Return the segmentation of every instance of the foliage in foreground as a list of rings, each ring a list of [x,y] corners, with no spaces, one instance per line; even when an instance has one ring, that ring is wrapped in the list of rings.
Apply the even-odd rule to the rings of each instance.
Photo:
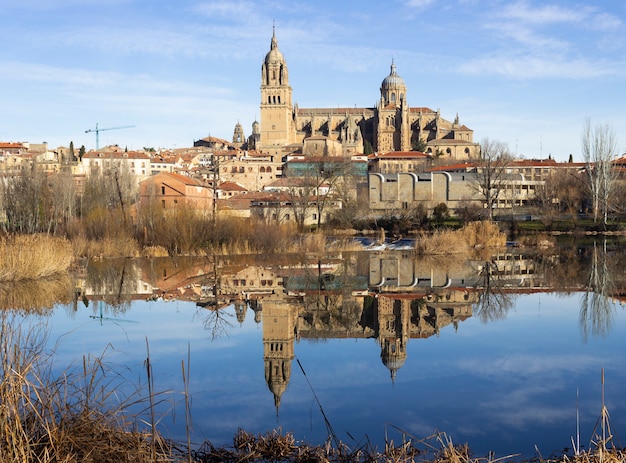
[[[13,281],[31,279],[45,278],[67,272],[73,260],[72,246],[68,240],[41,234],[36,235],[18,235],[0,238],[0,281]]]
[[[457,445],[444,433],[437,433],[422,440],[401,431],[401,442],[388,441],[379,449],[366,440],[351,447],[338,440],[329,427],[329,439],[321,446],[296,441],[293,434],[275,430],[263,435],[253,435],[240,429],[234,437],[232,446],[215,447],[208,441],[193,449],[189,440],[184,444],[166,441],[156,429],[153,405],[160,400],[153,387],[148,373],[148,397],[141,397],[139,389],[128,398],[119,397],[119,387],[124,378],[108,367],[102,358],[84,358],[81,365],[70,367],[55,377],[51,368],[52,353],[45,350],[47,335],[45,325],[27,324],[23,318],[5,311],[0,314],[0,461],[18,461],[26,463],[88,462],[95,463],[121,462],[148,463],[154,462],[225,463],[279,462],[376,463],[380,462],[487,463],[520,461],[519,455],[474,457],[468,444]],[[531,461],[542,463],[593,463],[626,461],[626,454],[620,450],[603,445],[576,455],[562,455],[545,458],[540,455]],[[141,416],[129,414],[128,409],[139,406],[143,411]],[[150,371],[150,357],[148,352],[146,371]],[[142,432],[141,425],[149,430]]]

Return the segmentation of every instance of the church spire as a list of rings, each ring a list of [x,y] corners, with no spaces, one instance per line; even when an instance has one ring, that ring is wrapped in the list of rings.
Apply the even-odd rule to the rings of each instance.
[[[270,49],[273,50],[278,48],[276,35],[275,32],[275,23],[273,23],[273,31],[272,36]]]

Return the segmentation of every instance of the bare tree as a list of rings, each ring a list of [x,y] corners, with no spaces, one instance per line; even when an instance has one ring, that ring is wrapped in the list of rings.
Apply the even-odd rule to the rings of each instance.
[[[600,214],[602,214],[603,226],[607,224],[611,198],[616,186],[617,175],[616,170],[612,168],[612,158],[616,153],[617,145],[615,133],[612,127],[607,124],[593,126],[588,118],[584,124],[582,136],[582,153],[585,164],[589,191],[591,199],[594,222],[598,221]]]
[[[481,149],[476,172],[476,181],[475,188],[483,200],[488,210],[489,219],[493,220],[493,211],[497,204],[499,199],[504,192],[507,185],[511,181],[507,177],[508,166],[512,160],[512,156],[507,145],[503,142],[492,140],[485,138],[481,143]]]
[[[577,212],[581,209],[583,198],[582,188],[583,184],[581,177],[573,169],[565,168],[552,169],[553,170],[543,183],[539,185],[535,188],[535,195],[533,199],[534,211],[545,226],[549,229],[555,221],[561,219],[565,216],[576,217]]]
[[[587,341],[590,334],[601,337],[607,335],[614,323],[614,306],[612,302],[612,296],[615,291],[615,265],[616,259],[612,259],[607,250],[606,237],[601,244],[594,243],[591,253],[591,262],[586,290],[581,297],[579,317],[580,328],[583,340]]]
[[[306,217],[311,210],[315,210],[318,229],[321,226],[324,214],[333,201],[339,201],[336,191],[341,183],[351,178],[352,170],[352,164],[349,158],[337,159],[338,158],[320,157],[307,159],[307,164],[303,175],[299,177],[300,181],[289,188],[288,193],[295,220],[299,228],[303,229]]]
[[[6,217],[5,227],[9,231],[24,233],[34,233],[44,231],[53,231],[52,204],[50,191],[46,176],[38,167],[36,163],[32,167],[23,169],[17,174],[5,178],[2,184],[2,201]]]

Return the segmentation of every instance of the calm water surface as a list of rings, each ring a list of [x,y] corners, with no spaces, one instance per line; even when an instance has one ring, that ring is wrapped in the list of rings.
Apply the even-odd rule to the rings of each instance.
[[[209,439],[215,445],[231,444],[238,427],[259,434],[279,427],[310,443],[323,443],[331,432],[348,445],[383,444],[386,437],[400,443],[403,432],[420,439],[442,430],[457,443],[468,442],[477,457],[493,451],[499,456],[518,452],[528,456],[535,455],[535,444],[544,456],[570,446],[576,436],[578,412],[581,445],[587,447],[596,432],[602,405],[601,369],[605,372],[604,397],[611,418],[610,427],[617,440],[626,433],[626,313],[619,300],[619,282],[611,281],[611,292],[600,295],[578,289],[578,281],[567,281],[545,262],[531,265],[512,256],[513,269],[487,281],[484,277],[484,264],[447,269],[440,274],[428,265],[400,255],[392,257],[362,257],[344,267],[312,265],[316,285],[304,284],[303,266],[291,267],[284,276],[272,266],[237,266],[220,274],[220,290],[245,283],[247,291],[237,303],[207,304],[196,301],[155,297],[157,282],[137,271],[138,288],[149,280],[152,295],[119,305],[106,303],[95,296],[73,305],[56,305],[46,320],[50,329],[50,342],[58,343],[54,359],[57,370],[81,363],[83,354],[102,355],[106,363],[125,377],[129,390],[146,383],[145,361],[149,351],[155,388],[163,393],[159,411],[167,415],[158,425],[165,436],[186,441],[181,362],[189,371],[194,443]],[[217,286],[203,282],[195,292],[215,294]],[[575,270],[583,283],[590,282],[586,264]],[[612,256],[601,263],[622,261]],[[563,283],[556,286],[550,276]]]

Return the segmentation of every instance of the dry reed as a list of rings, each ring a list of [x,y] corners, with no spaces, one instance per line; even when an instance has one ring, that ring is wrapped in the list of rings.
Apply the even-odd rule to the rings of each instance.
[[[73,260],[72,247],[68,240],[47,235],[17,235],[0,238],[0,281],[12,281],[43,278],[66,272],[69,268]]]
[[[91,463],[172,461],[164,441],[157,435],[143,433],[136,430],[134,421],[128,418],[123,409],[131,403],[127,399],[120,401],[118,385],[123,379],[107,368],[101,358],[83,358],[82,366],[64,371],[57,377],[53,376],[51,364],[52,353],[45,350],[47,339],[47,330],[45,324],[28,324],[21,317],[4,312],[0,320],[0,402],[0,461],[10,461],[46,463],[87,461]]]
[[[418,255],[469,255],[476,250],[497,248],[505,246],[506,242],[506,236],[502,233],[497,224],[487,221],[472,222],[457,230],[441,229],[429,234],[424,232],[419,233],[416,237],[415,244],[415,250]]]
[[[74,299],[74,286],[71,278],[66,274],[34,280],[26,280],[7,282],[0,282],[0,310],[10,310],[17,311],[21,313],[43,313],[44,310],[50,309],[56,304],[68,304]]]
[[[115,257],[136,257],[140,256],[140,248],[136,240],[125,236],[121,237],[107,237],[100,239],[89,239],[83,235],[72,237],[71,242],[73,253],[76,257],[94,258]]]
[[[437,463],[493,463],[523,461],[543,463],[616,463],[626,461],[626,454],[621,450],[604,447],[591,449],[573,456],[562,455],[545,458],[541,456],[520,460],[518,455],[474,457],[468,444],[456,445],[445,433],[437,433],[424,439],[418,439],[403,431],[400,443],[387,439],[381,451],[367,440],[351,447],[333,437],[320,446],[297,441],[291,433],[283,433],[280,429],[264,434],[254,435],[240,429],[234,437],[232,446],[215,447],[208,441],[193,450],[189,438],[184,446],[166,442],[155,429],[156,418],[151,415],[149,432],[137,431],[137,417],[124,413],[127,406],[146,404],[152,415],[157,395],[154,391],[153,378],[149,373],[148,382],[150,390],[148,399],[120,398],[118,385],[124,379],[105,364],[102,357],[84,357],[82,365],[69,369],[54,377],[51,366],[52,352],[46,351],[47,333],[45,324],[27,324],[22,317],[5,312],[0,315],[0,461],[16,461],[28,463],[87,462],[95,463],[122,462],[148,463],[153,462],[241,463],[279,461],[298,463],[320,462],[325,463],[413,463],[417,461]],[[189,352],[187,362],[181,363],[186,400],[189,396]],[[191,424],[189,405],[186,401],[186,426]],[[150,356],[148,351],[147,368],[150,374]]]

